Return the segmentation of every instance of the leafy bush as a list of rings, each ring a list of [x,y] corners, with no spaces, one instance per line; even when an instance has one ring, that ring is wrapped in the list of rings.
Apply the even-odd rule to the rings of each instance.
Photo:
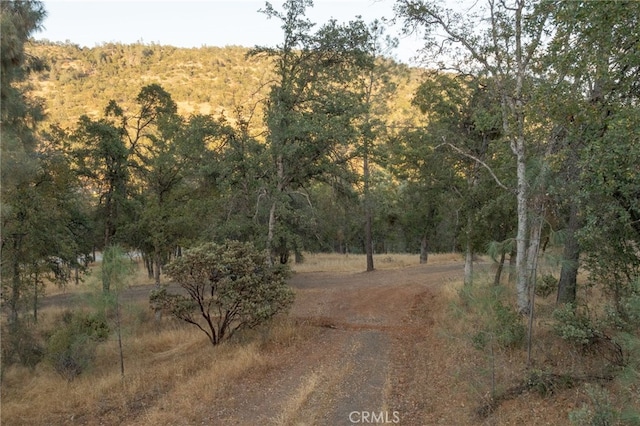
[[[237,330],[254,327],[268,320],[278,313],[287,310],[293,302],[293,292],[286,282],[289,272],[287,265],[268,266],[266,253],[257,250],[252,244],[233,241],[227,241],[221,245],[208,243],[189,250],[165,267],[165,272],[185,290],[188,295],[178,294],[170,294],[163,288],[153,292],[150,299],[153,310],[166,310],[176,317],[196,326],[207,335],[213,346],[231,336]]]
[[[520,316],[515,310],[504,305],[500,301],[496,301],[494,308],[495,334],[497,342],[504,347],[515,347],[519,346],[524,342],[525,332],[525,327]]]
[[[542,297],[547,297],[558,290],[558,280],[550,274],[546,274],[537,280],[535,290],[536,295]]]
[[[583,352],[596,353],[613,365],[618,366],[625,366],[629,362],[628,357],[623,348],[616,339],[609,336],[595,324],[586,313],[571,304],[567,304],[555,310],[553,316],[556,322],[553,326],[554,332],[566,341],[582,349]]]
[[[61,326],[49,337],[46,352],[46,358],[56,371],[63,377],[69,381],[74,379],[89,367],[94,358],[97,343],[107,339],[110,331],[106,319],[98,314],[90,314],[82,312],[67,312],[62,316]]]
[[[595,326],[592,322],[589,316],[572,304],[567,304],[560,307],[554,311],[553,315],[555,322],[553,326],[554,332],[563,339],[572,344],[585,348],[595,343],[598,333]]]
[[[6,366],[17,363],[30,368],[34,368],[43,358],[44,354],[44,349],[39,340],[34,333],[33,329],[25,325],[21,325],[18,327],[8,327],[2,330],[2,343],[1,347],[2,359],[2,365]]]
[[[585,404],[580,409],[569,412],[569,419],[573,424],[581,426],[606,426],[618,424],[619,418],[619,413],[613,407],[611,403],[610,396],[606,389],[594,386],[588,386],[586,392],[590,400],[590,404]]]

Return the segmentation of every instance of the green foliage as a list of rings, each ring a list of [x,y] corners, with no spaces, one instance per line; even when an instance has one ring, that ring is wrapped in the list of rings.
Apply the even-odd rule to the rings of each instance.
[[[612,405],[610,395],[606,389],[596,386],[586,386],[586,393],[589,398],[589,404],[584,404],[580,409],[569,412],[569,418],[572,423],[578,426],[610,426],[619,424],[620,414]]]
[[[227,241],[222,244],[207,243],[188,250],[166,266],[166,273],[182,287],[188,295],[178,294],[170,294],[163,288],[153,293],[150,299],[153,310],[166,310],[176,317],[196,326],[206,334],[213,345],[233,335],[235,331],[245,328],[252,328],[267,321],[277,314],[286,311],[293,302],[294,293],[286,282],[288,271],[287,265],[268,266],[266,253],[258,250],[251,244],[234,241]]]
[[[109,291],[112,285],[118,290],[123,288],[127,283],[128,278],[133,274],[135,265],[120,246],[116,245],[111,245],[104,250],[101,271],[103,287],[104,291]]]
[[[558,375],[535,369],[528,371],[525,381],[525,385],[527,389],[532,390],[544,397],[552,395],[558,390],[572,388],[574,385],[574,378],[569,375]]]
[[[494,342],[500,347],[507,348],[514,348],[519,347],[524,343],[525,329],[521,316],[512,308],[504,303],[504,288],[500,286],[485,287],[481,286],[466,286],[462,288],[460,296],[463,303],[478,317],[474,320],[477,332],[471,337],[474,348],[484,350],[487,345]]]
[[[540,278],[538,278],[535,289],[536,295],[542,297],[547,297],[553,293],[557,292],[558,285],[558,281],[553,275],[549,274],[545,274]]]
[[[587,348],[595,343],[600,332],[590,318],[588,314],[581,309],[572,304],[565,304],[556,309],[552,315],[555,321],[553,328],[556,334],[568,342],[583,348]]]
[[[495,321],[494,330],[497,342],[504,347],[518,347],[523,344],[525,335],[525,328],[522,322],[522,318],[514,309],[504,305],[501,301],[496,301],[494,308]]]
[[[2,332],[2,343],[1,348],[2,364],[3,368],[12,364],[17,363],[28,367],[33,368],[44,358],[45,350],[40,341],[33,328],[23,324],[17,326],[3,327]]]
[[[73,380],[90,366],[93,361],[97,344],[107,339],[110,331],[106,318],[100,314],[79,311],[75,312],[68,311],[63,316],[55,332],[48,339],[46,351],[46,358],[56,372],[69,381]]]

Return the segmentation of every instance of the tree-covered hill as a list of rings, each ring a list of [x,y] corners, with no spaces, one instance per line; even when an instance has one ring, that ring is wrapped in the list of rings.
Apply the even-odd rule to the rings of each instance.
[[[246,55],[250,49],[236,46],[218,47],[180,48],[155,44],[131,44],[108,43],[91,48],[81,47],[75,44],[38,41],[26,46],[29,54],[42,59],[50,67],[46,72],[32,75],[33,95],[44,99],[48,123],[57,123],[64,127],[73,126],[81,115],[99,116],[109,101],[114,100],[126,108],[132,108],[135,96],[143,86],[153,83],[159,83],[175,99],[180,115],[198,114],[224,115],[231,120],[238,118],[238,114],[251,121],[252,126],[261,126],[262,116],[262,102],[268,92],[272,77],[272,67],[266,57]],[[397,122],[406,121],[417,113],[410,104],[422,72],[418,69],[412,69],[400,64],[393,64],[398,88],[397,97],[390,99],[392,120]]]

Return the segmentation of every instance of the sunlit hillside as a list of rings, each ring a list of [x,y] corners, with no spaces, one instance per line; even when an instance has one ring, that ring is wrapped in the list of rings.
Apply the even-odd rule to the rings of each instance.
[[[235,46],[223,47],[179,48],[154,44],[141,44],[127,45],[110,43],[90,48],[84,48],[71,44],[36,42],[28,45],[29,54],[44,60],[49,70],[32,77],[33,94],[44,100],[48,123],[58,123],[64,127],[72,126],[82,114],[97,118],[110,100],[115,100],[124,107],[131,107],[141,87],[156,82],[170,93],[178,105],[180,114],[210,114],[217,116],[222,114],[232,121],[238,118],[248,119],[254,128],[262,126],[262,103],[265,99],[272,81],[271,68],[268,58],[249,55],[249,49]],[[398,123],[413,121],[417,111],[411,107],[411,100],[422,71],[418,69],[410,69],[403,65],[394,64],[398,93],[390,99],[391,121]]]

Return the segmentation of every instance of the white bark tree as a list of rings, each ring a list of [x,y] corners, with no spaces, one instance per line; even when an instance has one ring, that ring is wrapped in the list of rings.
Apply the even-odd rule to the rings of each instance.
[[[435,62],[439,68],[475,75],[484,75],[494,82],[501,102],[504,137],[514,155],[517,176],[516,193],[518,222],[517,226],[516,283],[518,309],[522,314],[530,311],[530,287],[533,272],[529,269],[528,254],[536,255],[540,235],[536,228],[530,233],[531,198],[528,173],[529,149],[536,141],[528,139],[527,104],[534,60],[542,46],[549,12],[533,2],[526,0],[487,0],[484,7],[475,4],[466,10],[455,11],[443,7],[440,2],[428,0],[398,0],[395,7],[398,16],[404,19],[406,31],[423,31],[425,38],[424,58]]]

